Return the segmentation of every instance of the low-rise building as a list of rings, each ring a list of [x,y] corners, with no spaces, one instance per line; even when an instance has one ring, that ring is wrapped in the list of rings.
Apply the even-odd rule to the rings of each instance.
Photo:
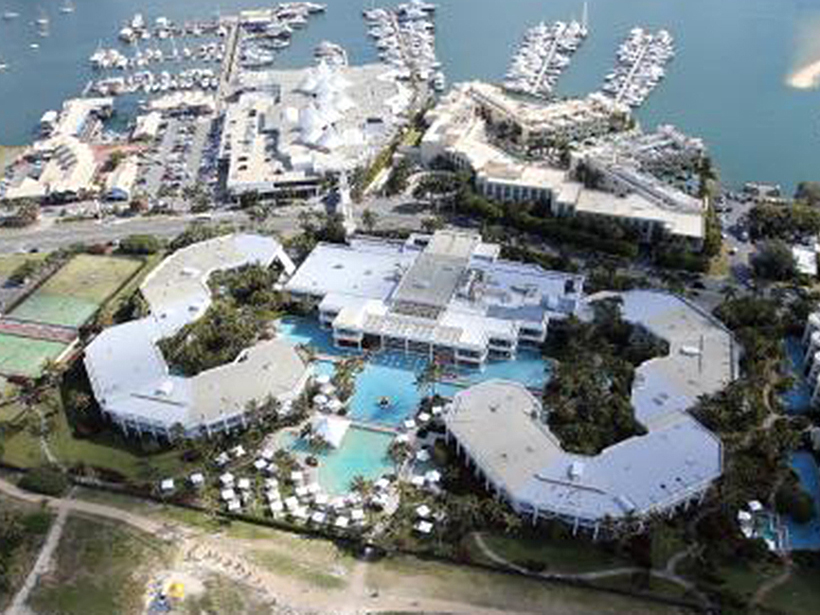
[[[295,298],[311,301],[318,308],[320,324],[333,330],[334,342],[341,347],[394,349],[405,352],[422,354],[438,361],[481,367],[487,360],[513,358],[521,346],[538,346],[545,339],[550,319],[567,317],[578,310],[583,292],[583,276],[545,270],[535,265],[509,261],[501,258],[499,245],[483,243],[475,233],[438,230],[433,236],[417,235],[403,242],[354,237],[349,245],[319,244],[286,284],[286,290]]]
[[[309,196],[315,194],[323,177],[367,164],[392,138],[411,99],[410,90],[392,77],[385,65],[345,66],[331,67],[321,62],[317,67],[301,70],[257,71],[240,75],[235,98],[226,107],[220,157],[227,169],[227,189],[235,198],[250,191],[266,195]]]
[[[569,114],[561,123],[577,122],[576,134],[568,140],[578,142],[568,169],[558,167],[545,160],[529,160],[500,148],[488,134],[488,114],[503,115],[511,123],[516,116],[522,141],[537,139],[555,142],[555,138],[544,138],[551,107],[556,106],[555,116],[564,117],[562,111],[569,103],[535,103],[513,99],[497,88],[485,84],[467,83],[456,87],[428,116],[431,123],[420,144],[421,160],[427,165],[440,158],[457,168],[474,172],[476,191],[490,199],[513,203],[541,203],[547,205],[553,215],[609,217],[639,227],[643,240],[649,242],[661,237],[679,238],[695,249],[701,248],[705,233],[705,203],[658,180],[652,173],[681,168],[694,158],[702,156],[702,143],[684,136],[669,127],[662,127],[656,135],[643,136],[634,131],[620,137],[611,137],[620,122],[605,119],[608,111]],[[617,111],[610,110],[610,117],[619,117]],[[591,139],[590,146],[579,143]],[[563,134],[558,141],[568,142]],[[614,144],[609,142],[610,137],[618,139]]]
[[[173,335],[184,326],[202,316],[210,305],[210,293],[206,282],[213,271],[232,268],[251,263],[268,265],[277,259],[288,273],[294,266],[279,244],[273,238],[251,235],[229,235],[189,246],[171,255],[146,278],[141,291],[151,310],[147,317],[105,329],[86,348],[84,362],[95,397],[103,413],[126,433],[171,438],[178,425],[189,438],[232,430],[245,426],[248,402],[264,400],[270,395],[282,402],[295,399],[302,391],[310,374],[309,366],[292,345],[279,339],[263,341],[247,349],[233,362],[187,377],[172,372],[157,345],[160,340]]]
[[[687,413],[701,395],[717,392],[737,377],[737,358],[731,333],[712,317],[679,297],[653,291],[633,291],[622,294],[624,318],[669,341],[669,355],[648,361],[637,368],[631,398],[636,417],[649,432],[620,442],[593,456],[567,453],[548,426],[545,410],[535,396],[519,383],[495,380],[479,384],[457,393],[444,417],[448,440],[454,440],[458,452],[488,489],[508,501],[514,510],[535,522],[543,518],[555,518],[572,525],[574,529],[587,528],[596,536],[608,524],[630,519],[641,520],[652,514],[668,514],[699,501],[723,471],[722,441]]]

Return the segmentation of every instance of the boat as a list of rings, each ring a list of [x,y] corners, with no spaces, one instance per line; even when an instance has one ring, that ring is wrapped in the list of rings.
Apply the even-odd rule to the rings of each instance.
[[[12,11],[5,11],[2,15],[2,19],[6,21],[10,21],[15,19],[19,17],[20,15],[19,13]]]
[[[32,43],[28,46],[32,49],[35,50],[39,49],[40,45],[37,43]]]
[[[432,84],[435,91],[440,92],[444,90],[446,85],[446,81],[443,73],[440,71],[435,73],[432,80]]]
[[[65,0],[64,4],[59,9],[61,13],[66,14],[70,14],[75,12],[75,6],[71,0]]]
[[[5,71],[8,67],[8,65],[4,60],[0,59],[0,72],[1,72]]]
[[[45,9],[39,8],[39,16],[36,20],[36,24],[39,26],[49,26],[49,20],[48,16],[44,10]]]

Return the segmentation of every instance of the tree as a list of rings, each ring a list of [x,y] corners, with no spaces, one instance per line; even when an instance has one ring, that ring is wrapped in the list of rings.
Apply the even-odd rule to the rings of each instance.
[[[147,234],[133,234],[121,240],[119,246],[119,251],[124,254],[139,255],[144,255],[155,254],[161,249],[162,245],[161,241],[155,236]]]
[[[365,208],[362,213],[361,219],[363,225],[368,232],[372,232],[377,224],[378,215],[369,208]]]
[[[793,279],[797,274],[797,268],[795,259],[789,246],[781,241],[768,241],[759,246],[757,252],[752,258],[752,265],[755,276],[762,279],[776,281],[783,281]]]
[[[434,360],[428,362],[425,366],[422,371],[418,373],[415,382],[416,387],[421,391],[425,391],[429,395],[436,396],[436,383],[441,380],[444,374],[444,366],[438,361]]]
[[[796,200],[804,202],[809,205],[814,206],[820,205],[820,182],[814,181],[805,181],[799,183],[794,197]]]
[[[422,219],[421,224],[423,230],[428,233],[432,233],[443,228],[444,226],[444,222],[442,218],[438,216],[425,217],[427,218]]]

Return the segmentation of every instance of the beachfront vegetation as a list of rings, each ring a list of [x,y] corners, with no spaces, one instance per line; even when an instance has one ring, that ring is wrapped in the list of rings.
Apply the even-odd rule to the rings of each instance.
[[[27,574],[50,527],[52,518],[48,511],[33,506],[12,504],[11,500],[1,500],[0,505],[0,609],[5,609],[14,592]]]
[[[763,239],[777,239],[792,241],[818,234],[820,230],[820,210],[810,205],[799,202],[788,205],[764,203],[755,205],[748,213],[749,231],[752,238],[756,240]]]
[[[755,276],[764,280],[773,281],[783,281],[792,280],[797,274],[797,267],[795,259],[789,246],[781,240],[772,240],[758,245],[757,251],[750,259]]]
[[[555,372],[544,390],[544,402],[549,418],[550,427],[560,440],[564,449],[583,454],[596,454],[605,448],[632,436],[646,433],[645,428],[635,419],[630,399],[635,366],[653,357],[666,354],[668,346],[665,342],[621,319],[620,299],[602,299],[593,304],[595,315],[592,323],[585,323],[573,318],[551,327],[546,346],[546,354],[555,359]]]

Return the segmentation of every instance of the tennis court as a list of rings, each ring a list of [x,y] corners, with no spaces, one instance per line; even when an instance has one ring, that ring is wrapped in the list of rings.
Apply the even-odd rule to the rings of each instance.
[[[131,259],[81,254],[75,257],[59,270],[28,298],[11,312],[10,316],[19,319],[74,327],[78,327],[91,318],[103,302],[141,268],[142,262]]]
[[[38,375],[43,363],[48,359],[56,359],[66,347],[66,344],[4,334],[0,334],[0,373],[11,375],[20,375],[33,377]]]

